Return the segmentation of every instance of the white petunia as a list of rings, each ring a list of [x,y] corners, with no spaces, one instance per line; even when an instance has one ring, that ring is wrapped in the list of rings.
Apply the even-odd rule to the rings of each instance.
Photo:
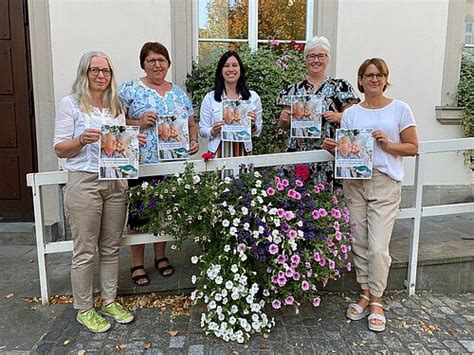
[[[199,260],[200,259],[196,256],[193,256],[191,259],[192,264],[197,264]]]
[[[226,219],[225,218],[222,222],[222,226],[224,227],[228,227],[230,224],[230,222]]]
[[[247,215],[248,213],[248,208],[244,206],[244,207],[241,208],[242,213],[243,215]]]
[[[142,183],[141,188],[144,190],[146,190],[149,185],[149,183],[145,181],[145,182]]]
[[[240,221],[240,219],[238,218],[234,218],[233,221],[233,225],[237,227],[239,225]]]
[[[194,184],[195,184],[199,183],[201,179],[200,179],[199,175],[195,175],[194,177],[193,175],[193,180]]]
[[[191,280],[192,284],[195,284],[197,280],[197,279],[196,275],[192,275]]]
[[[250,225],[248,225],[250,224],[246,222],[245,224],[244,222],[243,228],[244,226],[244,230],[249,230]]]
[[[222,284],[223,280],[222,276],[217,276],[215,279],[215,283],[218,285]]]
[[[232,281],[227,281],[225,284],[226,289],[231,290],[233,288],[233,284]]]
[[[234,273],[237,273],[238,271],[238,266],[235,264],[234,263],[231,267],[231,271]]]
[[[232,248],[228,245],[226,245],[225,244],[224,249],[225,252],[229,252],[231,249]]]
[[[301,220],[297,222],[297,224],[299,227],[303,227],[303,223]]]

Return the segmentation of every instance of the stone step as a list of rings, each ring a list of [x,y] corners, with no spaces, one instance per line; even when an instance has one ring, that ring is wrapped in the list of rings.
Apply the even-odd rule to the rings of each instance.
[[[32,245],[36,244],[35,227],[34,222],[2,222],[0,225],[0,245],[4,246],[7,245]],[[58,227],[58,222],[46,222],[44,240],[47,241],[56,241],[60,239]]]

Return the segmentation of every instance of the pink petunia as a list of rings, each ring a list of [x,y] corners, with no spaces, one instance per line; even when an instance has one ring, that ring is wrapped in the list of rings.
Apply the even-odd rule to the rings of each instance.
[[[269,187],[266,191],[269,196],[273,196],[275,194],[275,190],[271,187]]]
[[[339,241],[343,240],[342,239],[342,233],[340,231],[336,231],[335,235],[335,239]]]
[[[285,213],[285,211],[281,208],[280,207],[277,211],[277,214],[279,218],[284,217]]]
[[[286,187],[289,185],[289,181],[287,179],[283,179],[282,182],[283,186]]]
[[[276,184],[277,183],[280,183],[281,181],[280,177],[279,176],[275,176],[274,180]]]
[[[325,208],[321,208],[320,210],[319,208],[319,213],[321,217],[325,217],[327,216],[327,212]]]
[[[312,211],[312,215],[313,219],[317,220],[318,219],[320,218],[320,214],[318,210],[316,209]]]
[[[292,278],[294,274],[294,273],[293,269],[289,268],[285,271],[285,276],[289,277],[287,278]]]
[[[295,193],[297,192],[293,189],[289,189],[287,193],[288,197],[293,198],[295,198]]]
[[[298,179],[295,181],[295,185],[299,187],[302,187],[304,185],[302,181]]]
[[[294,263],[296,267],[299,264],[301,259],[300,259],[299,255],[295,254],[294,255],[293,254],[291,258],[291,262],[293,265]]]
[[[287,259],[285,255],[279,254],[281,255],[278,255],[277,259],[277,263],[279,264],[283,264],[285,263]]]
[[[317,194],[321,193],[320,192],[320,190],[318,186],[316,184],[314,187],[314,192]]]
[[[301,200],[302,195],[298,192],[295,192],[294,197],[294,199],[299,200]]]
[[[318,252],[314,252],[313,257],[314,261],[319,262],[321,259],[320,253]]]
[[[335,221],[333,225],[335,230],[338,231],[339,231],[340,227],[340,223],[337,221]]]
[[[301,274],[298,272],[294,272],[293,276],[293,280],[295,281],[299,281],[301,277]]]
[[[303,291],[307,291],[310,287],[309,283],[306,280],[302,282],[301,288]]]
[[[291,211],[285,211],[285,218],[288,222],[289,221],[295,217],[294,213]]]
[[[269,253],[273,255],[277,254],[279,250],[277,245],[273,243],[268,247],[268,249]]]
[[[319,260],[319,265],[323,267],[326,265],[326,260],[323,258],[321,258],[320,262]]]
[[[349,223],[350,219],[348,215],[344,215],[343,218],[346,223]]]
[[[280,309],[281,307],[281,303],[280,301],[276,299],[277,300],[273,300],[272,303],[272,307],[275,309]]]
[[[297,235],[297,232],[295,230],[291,229],[288,233],[289,238],[293,240],[296,239]]]
[[[320,191],[324,191],[325,189],[325,185],[321,183],[319,184],[318,185],[318,186],[320,190]]]
[[[285,304],[288,305],[293,305],[294,303],[294,298],[293,296],[289,296],[285,298]]]
[[[351,271],[352,267],[351,261],[350,263],[349,261],[346,265],[346,269],[349,271]]]
[[[340,218],[341,216],[341,212],[337,209],[332,208],[331,211],[331,216],[335,218]]]
[[[244,251],[245,249],[245,244],[241,243],[237,245],[237,251],[240,253]]]
[[[346,245],[344,244],[342,244],[340,248],[342,253],[347,253],[348,250]]]
[[[276,186],[277,190],[282,191],[284,189],[284,185],[281,183],[277,183]]]
[[[333,196],[332,198],[332,202],[335,206],[336,204],[337,206],[338,202],[337,196]]]
[[[281,287],[286,286],[284,285],[288,282],[287,281],[286,277],[282,276],[284,277],[279,277],[278,280],[278,285]]]
[[[329,269],[334,270],[335,268],[335,262],[333,260],[329,260]]]
[[[312,304],[314,307],[318,307],[320,305],[321,301],[319,297],[315,297],[314,299],[313,297]]]
[[[272,275],[271,280],[271,282],[276,284],[277,282],[278,284],[278,276],[274,275]]]

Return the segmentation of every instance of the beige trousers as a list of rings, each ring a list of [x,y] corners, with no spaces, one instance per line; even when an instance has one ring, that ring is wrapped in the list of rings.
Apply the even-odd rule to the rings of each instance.
[[[344,194],[347,199],[351,219],[353,240],[352,245],[352,251],[357,281],[363,290],[369,289],[371,294],[377,297],[381,297],[386,287],[391,263],[391,258],[389,254],[389,245],[394,224],[399,208],[401,196],[401,183],[378,171],[374,170],[372,180],[345,180],[343,184]]]
[[[97,248],[99,253],[99,268],[102,299],[110,302],[115,299],[117,290],[120,242],[125,221],[128,199],[126,191],[128,185],[126,180],[104,181],[99,181],[97,173],[81,172],[69,172],[69,177],[65,191],[65,202],[66,214],[71,230],[73,242],[73,252],[71,268],[71,278],[74,302],[74,308],[80,310],[86,310],[93,307],[93,276],[94,258]]]

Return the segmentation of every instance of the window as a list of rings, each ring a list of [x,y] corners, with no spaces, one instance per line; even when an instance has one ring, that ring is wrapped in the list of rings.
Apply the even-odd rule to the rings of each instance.
[[[281,42],[289,42],[295,40],[300,43],[304,43],[313,36],[314,0],[198,0],[198,27],[197,46],[195,56],[199,61],[204,61],[208,58],[212,58],[228,49],[236,50],[245,45],[255,49],[260,44],[266,43],[270,40],[277,40]]]
[[[464,29],[464,53],[474,54],[474,0],[466,0],[465,8]]]

